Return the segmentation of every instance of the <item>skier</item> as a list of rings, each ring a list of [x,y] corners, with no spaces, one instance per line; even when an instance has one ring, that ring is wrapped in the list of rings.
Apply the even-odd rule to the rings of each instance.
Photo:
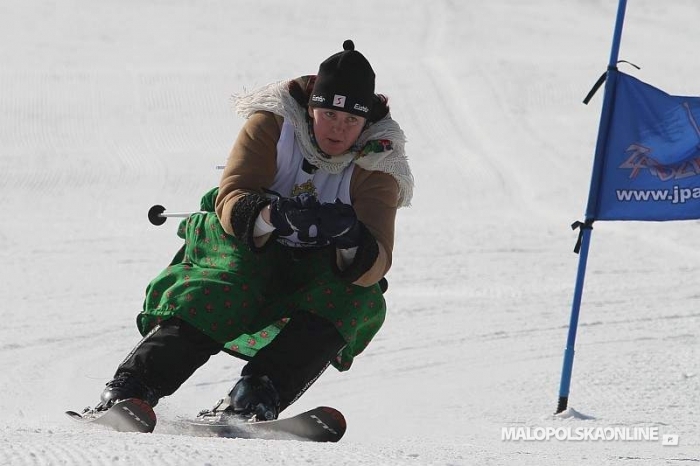
[[[170,265],[147,286],[144,309],[136,319],[143,338],[118,367],[113,379],[107,383],[96,410],[105,410],[121,399],[140,398],[151,406],[172,393],[212,356],[222,350],[248,361],[233,388],[214,408],[202,415],[239,416],[257,420],[273,420],[302,394],[330,364],[344,372],[379,330],[386,314],[381,283],[391,264],[396,209],[410,203],[414,183],[404,152],[404,134],[390,115],[386,97],[375,93],[375,73],[367,60],[348,39],[341,50],[321,63],[317,75],[271,84],[235,99],[236,111],[247,119],[234,144],[218,187],[203,195],[201,210],[182,221],[178,233],[185,241]]]

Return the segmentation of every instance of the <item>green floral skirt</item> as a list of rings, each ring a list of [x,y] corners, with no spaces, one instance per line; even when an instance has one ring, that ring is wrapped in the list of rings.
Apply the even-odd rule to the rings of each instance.
[[[147,288],[144,309],[137,319],[138,330],[144,335],[161,321],[174,317],[184,320],[224,345],[225,351],[248,360],[274,339],[294,312],[300,310],[311,312],[332,322],[348,344],[332,365],[341,371],[349,369],[355,356],[365,349],[384,321],[386,306],[379,286],[361,287],[341,281],[333,272],[332,263],[335,259],[335,249],[298,250],[275,243],[260,252],[253,252],[243,243],[223,230],[213,208],[218,189],[213,189],[202,198],[202,213],[193,214],[181,222],[178,233],[185,243],[169,266],[154,279]]]

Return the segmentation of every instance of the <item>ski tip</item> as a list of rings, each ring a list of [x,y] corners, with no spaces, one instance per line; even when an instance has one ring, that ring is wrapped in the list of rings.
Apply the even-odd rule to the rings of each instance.
[[[343,414],[338,410],[334,408],[325,406],[320,406],[310,412],[312,416],[325,430],[325,435],[321,436],[317,441],[338,442],[344,435],[347,428],[347,423]]]
[[[109,409],[99,410],[86,408],[82,414],[74,411],[67,411],[64,413],[72,419],[85,423],[93,423],[105,426],[120,432],[137,432],[148,433],[153,431],[157,421],[155,413],[150,405],[144,401],[136,398],[130,398],[115,402]]]
[[[156,418],[155,413],[153,409],[146,401],[136,398],[129,398],[118,402],[114,405],[124,405],[128,404],[139,408],[143,414],[147,415],[155,424]]]
[[[339,427],[342,427],[343,431],[347,428],[347,424],[344,415],[338,410],[334,408],[325,406],[321,406],[317,408],[321,410],[325,413],[332,418],[336,422]]]
[[[144,433],[148,433],[153,431],[157,422],[157,417],[152,407],[143,400],[136,398],[130,398],[119,401],[113,405],[112,409],[116,408],[120,410],[122,417],[135,426],[136,426],[137,430]]]

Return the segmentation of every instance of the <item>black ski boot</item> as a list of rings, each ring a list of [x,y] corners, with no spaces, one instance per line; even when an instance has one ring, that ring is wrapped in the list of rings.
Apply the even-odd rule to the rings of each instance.
[[[277,419],[280,409],[280,400],[277,391],[267,376],[255,376],[250,375],[240,378],[225,398],[221,400],[210,410],[205,410],[199,413],[197,417],[201,419],[210,419],[214,418],[223,419],[235,417],[253,421],[267,421]]]
[[[241,416],[247,416],[254,414],[257,420],[276,420],[279,414],[280,400],[277,391],[271,381],[267,376],[243,376],[234,386],[228,396],[231,401],[231,406],[235,414]]]
[[[210,410],[201,411],[198,416],[201,421],[214,423],[229,416],[252,417],[256,420],[272,420],[277,418],[280,413],[300,397],[319,377],[343,348],[347,344],[332,322],[305,311],[298,311],[292,315],[290,320],[275,339],[259,351],[243,368],[240,379],[226,397]]]
[[[112,380],[107,382],[106,386],[101,395],[101,401],[96,407],[97,410],[104,410],[110,408],[116,401],[132,398],[137,398],[142,400],[152,407],[157,405],[159,398],[155,391],[149,387],[137,376],[128,372],[118,372]]]
[[[291,319],[273,341],[259,351],[244,367],[240,375],[246,376],[267,375],[279,394],[281,412],[297,400],[322,374],[347,343],[332,323],[321,317],[305,311],[298,311],[292,315]]]

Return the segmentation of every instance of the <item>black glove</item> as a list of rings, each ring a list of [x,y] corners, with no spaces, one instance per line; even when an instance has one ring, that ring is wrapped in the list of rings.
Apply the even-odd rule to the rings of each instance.
[[[355,212],[352,206],[343,203],[338,199],[333,203],[324,203],[320,206],[319,213],[319,230],[321,236],[326,237],[340,249],[348,249],[359,245],[361,238],[361,228]]]
[[[304,242],[315,243],[321,240],[319,235],[318,218],[320,204],[316,197],[308,193],[303,193],[295,197],[291,198],[278,197],[274,198],[270,204],[270,222],[277,230],[280,236],[287,236],[297,232],[299,239]]]

